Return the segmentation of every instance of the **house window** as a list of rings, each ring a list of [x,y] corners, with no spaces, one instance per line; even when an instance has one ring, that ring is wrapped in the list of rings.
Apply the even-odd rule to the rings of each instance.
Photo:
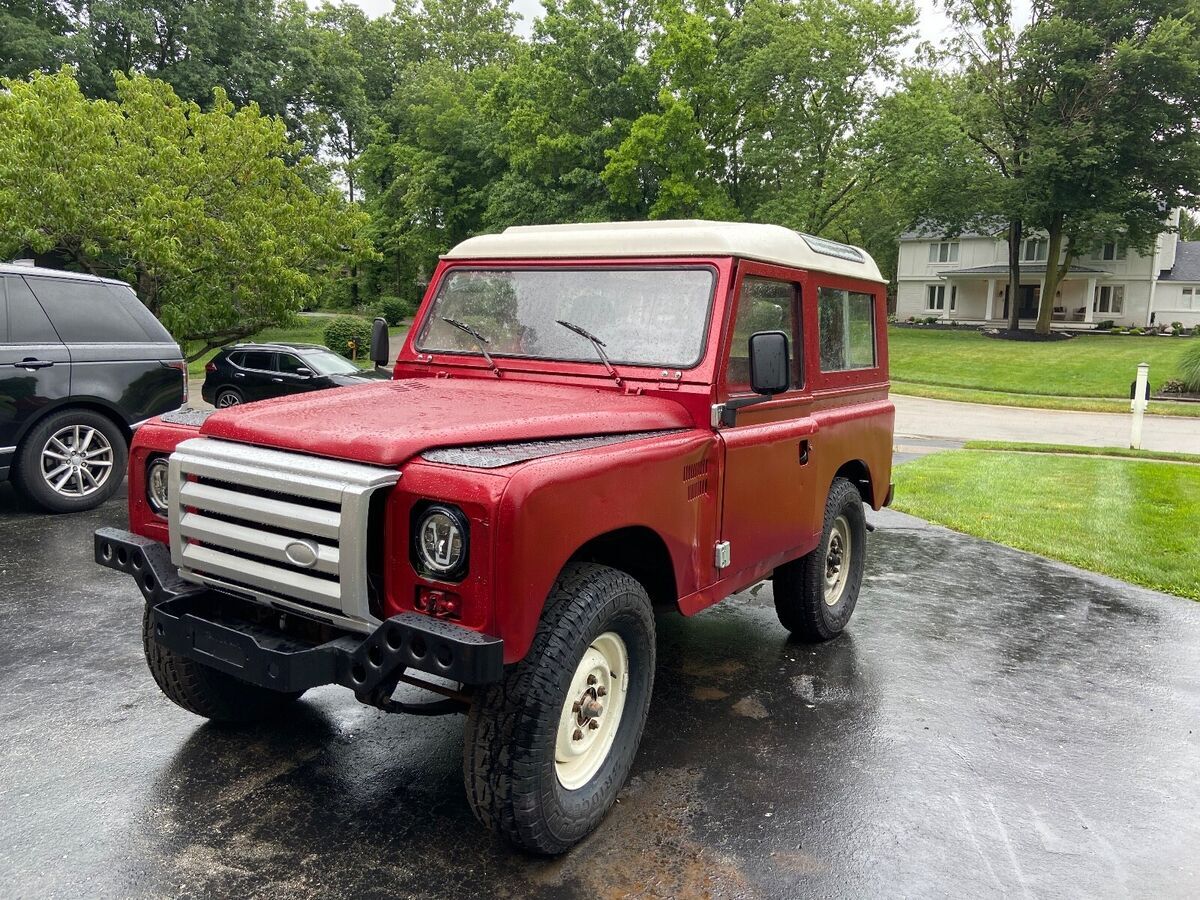
[[[1125,259],[1126,255],[1126,247],[1118,242],[1108,242],[1096,249],[1093,255],[1093,259],[1109,261]]]
[[[1187,287],[1181,289],[1181,299],[1180,308],[1190,310],[1200,309],[1200,288]]]
[[[957,262],[959,259],[959,242],[955,241],[931,242],[929,250],[929,261],[937,263]]]
[[[945,311],[947,285],[927,285],[926,310],[931,311]],[[956,307],[956,286],[949,286],[950,310],[954,311]]]
[[[1094,313],[1105,313],[1117,315],[1123,315],[1124,286],[1097,286],[1095,295],[1093,309]]]
[[[1022,245],[1022,261],[1046,261],[1048,252],[1048,238],[1029,238],[1024,241]]]
[[[821,372],[827,372],[871,368],[876,365],[875,350],[875,299],[871,294],[821,287],[818,293],[818,317]]]

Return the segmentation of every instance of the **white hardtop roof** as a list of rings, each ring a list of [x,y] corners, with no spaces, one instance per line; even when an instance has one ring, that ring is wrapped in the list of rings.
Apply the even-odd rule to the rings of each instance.
[[[553,259],[568,258],[729,256],[752,259],[796,268],[883,282],[880,272],[871,256],[860,248],[800,233],[777,225],[693,220],[661,220],[657,221],[524,226],[512,226],[499,234],[481,235],[463,241],[444,255],[444,259]]]

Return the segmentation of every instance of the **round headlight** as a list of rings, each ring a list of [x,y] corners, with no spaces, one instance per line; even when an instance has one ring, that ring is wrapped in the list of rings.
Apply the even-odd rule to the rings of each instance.
[[[147,466],[145,476],[147,500],[153,511],[162,516],[166,515],[168,508],[168,461],[166,457],[159,456],[152,459]]]
[[[427,509],[419,519],[415,535],[415,552],[423,567],[433,574],[444,577],[456,574],[464,567],[467,556],[468,530],[466,521],[461,512],[454,508],[443,506],[434,506]]]

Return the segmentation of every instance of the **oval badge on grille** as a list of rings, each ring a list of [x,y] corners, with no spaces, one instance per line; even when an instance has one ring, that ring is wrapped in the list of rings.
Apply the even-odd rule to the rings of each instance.
[[[304,568],[310,568],[317,562],[318,554],[318,548],[315,542],[310,541],[296,540],[286,545],[284,552],[287,559],[295,565]]]

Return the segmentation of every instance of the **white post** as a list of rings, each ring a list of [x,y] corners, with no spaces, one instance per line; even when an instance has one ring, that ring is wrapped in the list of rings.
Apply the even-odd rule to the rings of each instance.
[[[992,278],[987,280],[987,288],[985,308],[985,321],[989,321],[993,319],[996,279]]]
[[[1143,419],[1148,403],[1146,397],[1147,393],[1149,364],[1144,362],[1138,365],[1134,389],[1134,395],[1131,401],[1132,420],[1130,446],[1133,449],[1140,449],[1142,440]]]
[[[1085,302],[1085,322],[1090,323],[1094,322],[1094,310],[1097,279],[1093,276],[1088,279],[1087,284]]]

